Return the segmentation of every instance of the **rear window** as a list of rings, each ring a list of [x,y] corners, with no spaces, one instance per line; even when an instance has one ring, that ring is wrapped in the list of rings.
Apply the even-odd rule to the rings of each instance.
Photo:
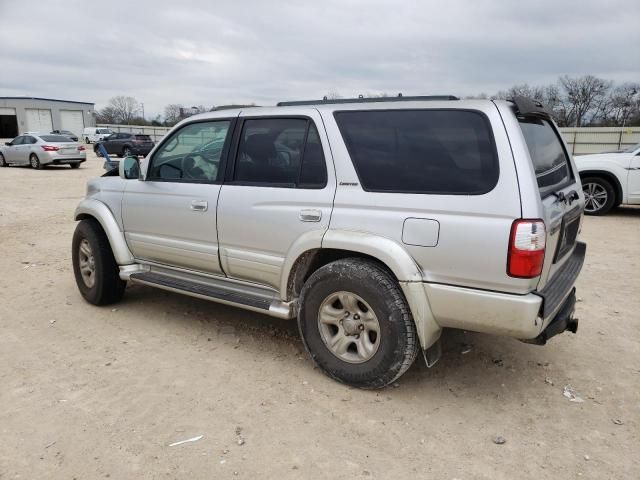
[[[44,135],[39,137],[46,142],[62,143],[66,143],[73,142],[73,140],[66,136],[62,135]]]
[[[97,129],[97,133],[100,134],[109,134],[113,132],[109,129]]]
[[[489,123],[485,116],[478,111],[454,110],[379,110],[375,111],[350,111],[336,112],[335,117],[348,149],[363,188],[368,191],[409,193],[454,194],[476,195],[486,193],[495,187],[499,174],[498,160]]]
[[[151,141],[151,137],[148,135],[141,135],[139,134],[134,137],[138,140],[147,141]]]
[[[571,177],[568,157],[558,136],[548,120],[540,119],[534,119],[526,118],[519,121],[534,167],[538,185],[542,193],[569,181]]]

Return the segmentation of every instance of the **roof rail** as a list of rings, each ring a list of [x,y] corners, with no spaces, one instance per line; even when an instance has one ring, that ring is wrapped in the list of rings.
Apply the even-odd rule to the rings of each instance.
[[[362,94],[357,98],[335,99],[329,99],[325,96],[322,100],[317,100],[287,101],[277,103],[277,106],[297,106],[308,105],[331,104],[356,103],[385,102],[408,101],[440,101],[459,100],[457,96],[449,95],[419,96],[404,96],[400,93],[398,96],[390,97],[381,97],[365,98]]]

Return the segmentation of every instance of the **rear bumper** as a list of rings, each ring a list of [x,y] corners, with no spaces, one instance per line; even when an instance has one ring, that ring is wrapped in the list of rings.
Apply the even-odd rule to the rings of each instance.
[[[131,146],[131,151],[134,155],[145,156],[149,154],[153,147],[139,147]]]
[[[535,339],[523,340],[529,343],[540,345],[546,344],[547,340],[554,336],[564,332],[569,331],[573,333],[577,333],[578,325],[578,319],[574,317],[575,306],[576,302],[575,288],[573,288],[570,294],[565,300],[558,311],[553,318],[539,335]]]
[[[577,330],[577,321],[573,321],[573,312],[575,305],[575,291],[574,284],[585,260],[586,244],[578,242],[570,258],[563,267],[541,291],[522,295],[494,292],[455,286],[425,283],[424,288],[435,320],[440,327],[447,327],[514,337],[523,340],[530,340],[534,343],[543,344],[551,337],[566,330]]]
[[[42,165],[59,165],[75,163],[81,163],[86,161],[86,154],[83,156],[71,156],[53,155],[39,155],[39,159]]]

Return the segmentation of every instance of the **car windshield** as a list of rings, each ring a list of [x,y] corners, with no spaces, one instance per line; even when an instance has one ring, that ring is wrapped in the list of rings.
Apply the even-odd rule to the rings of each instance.
[[[637,144],[632,146],[631,147],[624,150],[623,149],[623,153],[632,153],[639,149],[640,149],[640,143]]]
[[[40,138],[44,141],[47,142],[61,143],[65,143],[74,142],[69,137],[62,135],[44,135],[39,137]]]

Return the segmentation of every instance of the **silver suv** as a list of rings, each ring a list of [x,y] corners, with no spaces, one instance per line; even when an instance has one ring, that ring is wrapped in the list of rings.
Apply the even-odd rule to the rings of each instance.
[[[88,183],[87,194],[74,213],[78,224],[73,239],[73,264],[78,288],[88,303],[103,305],[121,300],[127,282],[148,285],[287,319],[297,318],[302,339],[315,364],[336,380],[362,388],[384,387],[404,374],[421,350],[429,367],[440,357],[439,338],[444,327],[503,335],[538,344],[565,330],[576,331],[574,284],[584,261],[585,245],[577,241],[585,204],[577,170],[557,129],[542,104],[519,97],[512,101],[460,100],[454,97],[404,97],[400,98],[280,103],[277,107],[214,112],[193,116],[177,125],[140,163],[134,158],[124,159],[118,169]]]

